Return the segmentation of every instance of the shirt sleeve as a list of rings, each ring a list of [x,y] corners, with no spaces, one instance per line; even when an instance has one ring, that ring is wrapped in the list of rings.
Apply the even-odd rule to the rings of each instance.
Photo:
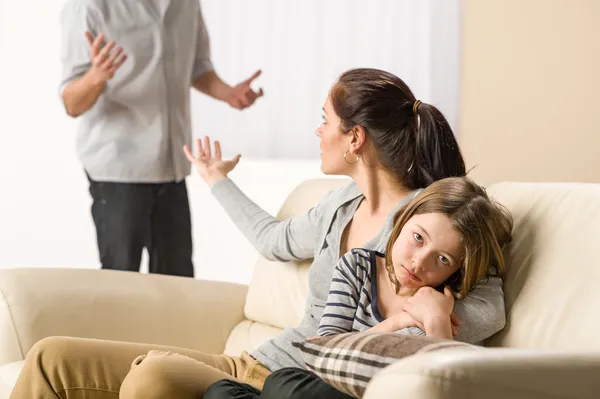
[[[83,75],[87,72],[91,65],[89,46],[84,32],[89,31],[94,37],[97,33],[94,28],[94,24],[92,20],[92,16],[86,3],[82,1],[68,1],[63,8],[60,15],[61,39],[61,51],[60,55],[62,67],[61,80],[59,88],[59,95],[61,95],[67,84]]]
[[[304,214],[283,220],[279,220],[261,208],[244,194],[231,179],[225,179],[218,182],[212,187],[211,191],[216,200],[220,203],[238,229],[243,233],[261,255],[270,260],[285,261],[307,259],[313,257],[316,245],[316,238],[321,227],[323,208],[329,206],[328,195],[317,205]]]
[[[320,336],[334,335],[348,332],[352,332],[356,314],[360,299],[360,293],[363,285],[360,279],[357,260],[352,251],[343,256],[338,262],[334,270],[332,281],[325,309],[323,314],[316,334]]]
[[[502,280],[498,277],[489,277],[491,278],[480,281],[476,287],[463,299],[456,301],[455,306],[455,312],[461,320],[462,324],[458,329],[458,334],[456,340],[473,344],[477,344],[490,337],[502,329],[503,329],[506,323],[506,315]]]
[[[194,63],[192,74],[192,81],[194,81],[200,76],[207,72],[214,71],[214,68],[211,60],[209,35],[204,20],[199,2],[198,3],[197,16],[196,45]]]
[[[426,332],[420,328],[411,326],[412,327],[407,327],[396,331],[396,333],[406,335],[413,335],[426,336]]]

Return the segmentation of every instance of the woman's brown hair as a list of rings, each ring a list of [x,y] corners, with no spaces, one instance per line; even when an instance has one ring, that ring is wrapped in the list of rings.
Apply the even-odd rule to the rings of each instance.
[[[347,132],[357,125],[362,127],[367,134],[369,143],[373,146],[377,154],[377,161],[395,175],[397,181],[409,189],[424,188],[435,181],[449,177],[457,177],[466,175],[465,164],[457,142],[448,121],[435,106],[418,101],[405,82],[393,74],[377,69],[361,68],[350,70],[342,74],[329,93],[330,99],[335,112],[340,118],[342,131]]]
[[[460,269],[443,284],[451,288],[457,298],[463,298],[476,286],[479,281],[491,275],[502,277],[505,267],[503,247],[512,240],[512,218],[507,209],[491,200],[484,189],[469,179],[464,178],[448,178],[437,181],[427,187],[394,216],[394,227],[387,245],[385,258],[388,275],[397,292],[401,288],[396,278],[392,261],[392,248],[402,229],[412,216],[429,213],[440,213],[450,218],[454,229],[462,236],[462,241],[465,247],[465,253]]]

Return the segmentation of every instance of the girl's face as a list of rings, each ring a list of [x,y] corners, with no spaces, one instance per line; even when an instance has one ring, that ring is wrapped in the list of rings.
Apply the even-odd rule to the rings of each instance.
[[[316,135],[320,138],[321,160],[321,170],[324,174],[343,175],[348,174],[351,166],[344,159],[344,152],[350,147],[349,143],[350,135],[342,133],[340,123],[340,119],[336,114],[328,96],[323,108],[322,123],[316,130]],[[356,155],[348,153],[348,162],[354,162],[356,159]]]
[[[461,236],[452,226],[452,220],[445,215],[438,213],[426,213],[412,216],[405,224],[392,248],[392,261],[397,279],[401,286],[406,288],[415,289],[425,286],[436,287],[443,283],[461,267],[465,251]]]

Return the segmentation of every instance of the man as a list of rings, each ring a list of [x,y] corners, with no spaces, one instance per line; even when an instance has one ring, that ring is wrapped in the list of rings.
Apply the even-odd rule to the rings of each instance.
[[[223,82],[215,72],[210,59],[209,40],[198,0],[69,0],[61,13],[63,80],[61,86],[61,94],[67,114],[80,118],[77,140],[77,151],[90,183],[89,189],[93,200],[92,210],[102,268],[135,271],[139,271],[143,248],[149,249],[149,272],[193,277],[191,223],[185,177],[190,173],[190,167],[181,150],[184,144],[191,144],[190,86],[239,110],[251,105],[264,93],[254,91],[249,87],[260,71],[234,88]]]

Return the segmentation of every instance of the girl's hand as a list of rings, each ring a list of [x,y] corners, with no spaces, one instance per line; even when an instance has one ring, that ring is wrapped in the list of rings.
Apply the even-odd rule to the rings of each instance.
[[[454,306],[454,298],[450,289],[446,287],[443,294],[430,287],[422,287],[411,297],[407,299],[403,309],[422,326],[426,326],[436,320],[441,320],[446,319],[449,323]]]
[[[226,179],[229,172],[234,169],[240,159],[241,155],[237,155],[230,160],[222,160],[220,144],[218,140],[214,142],[214,157],[211,150],[210,139],[211,138],[204,136],[204,145],[201,140],[197,138],[197,157],[194,156],[186,144],[183,149],[187,159],[195,166],[199,174],[211,188],[218,181]]]
[[[402,311],[390,317],[393,321],[394,325],[394,332],[408,327],[416,327],[423,328],[423,326],[412,317],[407,311]]]

